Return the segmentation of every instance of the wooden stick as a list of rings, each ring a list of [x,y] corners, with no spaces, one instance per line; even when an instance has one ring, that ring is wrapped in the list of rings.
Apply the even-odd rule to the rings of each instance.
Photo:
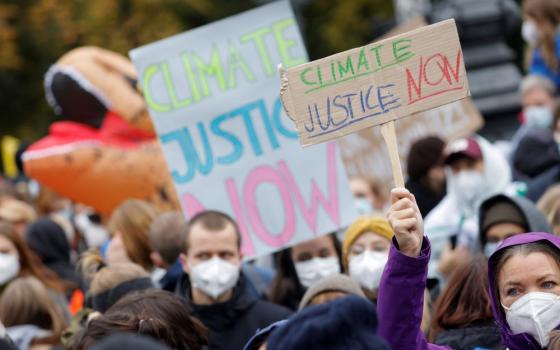
[[[380,130],[383,137],[387,146],[389,154],[392,167],[394,181],[395,187],[404,188],[404,182],[402,168],[399,154],[394,120],[383,124],[380,126]]]

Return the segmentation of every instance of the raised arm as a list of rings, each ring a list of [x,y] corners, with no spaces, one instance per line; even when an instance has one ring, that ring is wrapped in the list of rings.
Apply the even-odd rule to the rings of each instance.
[[[388,342],[392,349],[423,350],[449,349],[449,348],[428,343],[421,329],[424,293],[426,285],[427,272],[430,255],[430,247],[428,239],[424,237],[422,218],[414,197],[409,191],[403,188],[397,188],[391,192],[392,206],[388,214],[388,218],[395,234],[389,255],[389,259],[384,272],[378,294],[378,313],[380,321],[379,334]]]

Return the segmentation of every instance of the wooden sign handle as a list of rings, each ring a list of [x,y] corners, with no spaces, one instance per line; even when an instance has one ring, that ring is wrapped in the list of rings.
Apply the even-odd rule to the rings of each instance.
[[[404,188],[404,182],[402,168],[398,148],[395,126],[395,121],[393,120],[388,122],[381,125],[380,130],[388,149],[393,173],[394,183],[395,187],[400,188]]]

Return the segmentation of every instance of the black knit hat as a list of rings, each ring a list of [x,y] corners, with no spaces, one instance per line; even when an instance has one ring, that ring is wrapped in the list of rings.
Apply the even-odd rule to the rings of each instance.
[[[443,153],[445,146],[445,142],[440,138],[436,136],[429,136],[416,140],[412,145],[409,152],[407,163],[407,169],[409,177],[414,180],[419,180],[433,167],[442,163],[443,157]]]
[[[374,304],[362,297],[354,296],[347,296],[328,303],[309,307],[291,317],[287,323],[274,330],[268,339],[266,349],[271,350],[294,350],[299,349],[316,350],[337,350],[342,349],[365,350],[388,350],[386,343],[376,334],[378,323]]]

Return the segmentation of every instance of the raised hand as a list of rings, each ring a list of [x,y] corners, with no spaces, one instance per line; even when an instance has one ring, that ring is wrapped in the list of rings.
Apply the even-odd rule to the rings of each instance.
[[[406,255],[411,257],[415,257],[419,256],[422,244],[424,233],[423,220],[416,202],[414,195],[404,188],[396,188],[391,191],[391,199],[392,205],[388,214],[388,219],[393,230],[401,252]]]

